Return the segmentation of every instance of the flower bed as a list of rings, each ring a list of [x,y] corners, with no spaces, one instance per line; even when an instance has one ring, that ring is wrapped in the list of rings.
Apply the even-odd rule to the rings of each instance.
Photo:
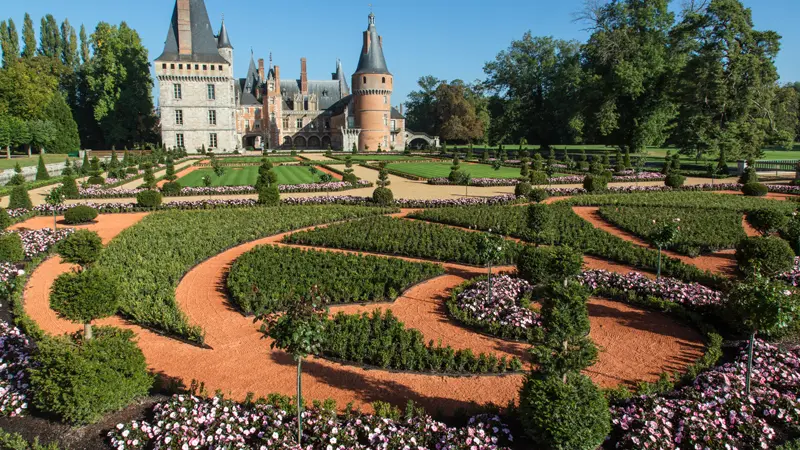
[[[612,441],[618,449],[637,449],[646,448],[660,450],[687,449],[717,449],[772,448],[779,443],[776,438],[789,430],[796,431],[800,415],[800,406],[796,394],[800,388],[800,348],[783,351],[760,340],[756,342],[753,358],[753,388],[750,395],[745,395],[745,379],[747,356],[746,347],[742,347],[735,361],[717,367],[698,376],[691,385],[662,395],[640,396],[612,409]]]
[[[505,275],[492,277],[492,295],[490,300],[488,294],[488,283],[485,279],[478,281],[469,281],[454,291],[452,297],[448,300],[447,305],[449,312],[455,319],[467,325],[501,338],[518,340],[529,339],[532,335],[532,330],[542,326],[539,314],[531,309],[526,297],[530,292],[532,288],[528,282],[522,279]]]
[[[778,276],[778,278],[782,279],[786,281],[795,287],[800,286],[800,257],[795,257],[794,261],[794,265],[793,269]]]
[[[48,228],[42,228],[42,229],[18,231],[22,241],[24,253],[26,258],[30,259],[42,253],[46,252],[54,245],[75,231],[71,228],[64,228],[56,230]]]
[[[371,182],[364,180],[359,180],[355,186],[347,182],[310,183],[290,185],[279,185],[279,191],[285,193],[308,192],[319,192],[340,191],[368,187],[372,186]],[[206,187],[183,187],[177,196],[197,196],[220,195],[239,195],[256,194],[255,187],[249,186],[228,186]],[[140,188],[132,189],[120,189],[94,188],[79,188],[79,198],[89,199],[94,198],[115,198],[134,197],[140,192],[144,190]]]
[[[687,283],[668,277],[662,277],[657,280],[652,280],[637,272],[631,272],[625,275],[604,270],[589,270],[583,272],[579,277],[579,281],[593,290],[607,293],[613,291],[632,291],[641,296],[653,296],[665,301],[675,303],[693,309],[705,309],[722,305],[723,297],[721,292],[706,287],[697,283]]]
[[[297,417],[281,407],[270,404],[239,404],[217,396],[207,399],[186,395],[175,395],[171,399],[153,406],[151,422],[137,421],[117,425],[109,434],[111,446],[117,450],[154,449],[248,448],[257,449],[300,448],[296,441]],[[303,412],[303,428],[302,449],[327,450],[392,449],[501,450],[512,441],[512,434],[497,416],[473,416],[465,427],[450,427],[427,416],[418,416],[410,419],[398,420],[353,412],[342,418],[327,410],[314,408]]]
[[[519,179],[510,178],[506,179],[500,178],[472,178],[470,181],[470,186],[482,187],[501,186],[514,186],[520,183]],[[613,176],[610,182],[658,181],[665,179],[663,174],[651,172],[641,172],[638,176],[634,175]],[[548,178],[548,184],[579,184],[583,183],[585,175],[568,175],[564,176]],[[453,184],[449,179],[440,177],[427,179],[427,183],[433,185],[449,185]]]
[[[33,342],[17,328],[12,326],[0,320],[0,416],[16,416],[23,415],[28,408],[29,380],[28,369],[31,363],[31,355],[35,347]],[[1,279],[11,275],[17,270],[8,267],[3,263]]]

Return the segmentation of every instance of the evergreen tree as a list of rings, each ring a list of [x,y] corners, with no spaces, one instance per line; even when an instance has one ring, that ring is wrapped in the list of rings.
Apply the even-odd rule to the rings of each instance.
[[[39,155],[36,175],[35,178],[37,181],[50,179],[50,176],[47,170],[45,162],[42,154],[40,153]]]
[[[54,126],[56,138],[51,141],[47,148],[49,153],[68,153],[80,149],[80,141],[77,124],[73,118],[72,111],[61,93],[54,92],[50,101],[44,110],[44,114]]]
[[[61,25],[61,32],[60,36],[61,42],[61,61],[66,67],[74,70],[79,64],[78,43],[76,33],[74,27],[72,27],[66,18]]]
[[[30,16],[26,11],[24,18],[22,31],[23,43],[23,48],[21,53],[21,57],[29,59],[35,57],[36,45],[36,39],[32,21]]]
[[[717,173],[721,175],[728,176],[729,174],[729,170],[726,158],[725,149],[721,148],[719,152],[716,168]]]
[[[622,154],[618,148],[615,152],[615,172],[620,172],[624,171],[626,167],[622,158]],[[626,152],[629,152],[628,151],[626,147]]]
[[[664,163],[662,168],[661,173],[665,175],[670,173],[672,164],[672,156],[670,151],[668,150],[665,156]]]
[[[142,188],[149,189],[154,189],[156,186],[156,181],[153,173],[152,166],[148,164],[145,169],[143,180]]]
[[[630,150],[627,148],[625,148],[623,159],[623,162],[624,168],[628,169],[632,167],[630,156]]]
[[[84,150],[84,154],[82,162],[80,169],[80,173],[83,175],[89,175],[90,165],[88,156],[88,152]]]
[[[48,14],[40,20],[40,39],[39,54],[48,58],[59,58],[61,55],[61,38],[58,25],[52,14]]]
[[[23,183],[14,187],[11,192],[9,200],[9,204],[8,209],[30,209],[33,207],[32,202],[28,193],[27,189]]]
[[[14,21],[10,18],[7,23],[4,21],[0,23],[0,44],[3,44],[0,48],[3,53],[3,67],[7,68],[12,64],[20,57],[19,38]]]
[[[391,183],[389,179],[389,175],[388,171],[384,166],[379,172],[379,174],[377,182],[378,187],[384,188],[388,187]]]
[[[178,178],[177,177],[175,173],[175,168],[172,159],[168,159],[166,165],[166,169],[164,179],[170,182],[174,181]]]
[[[22,169],[19,163],[16,163],[14,169],[15,174],[12,177],[7,183],[6,186],[13,186],[25,184],[26,180],[22,173]]]
[[[70,159],[68,157],[66,158],[65,159],[65,166],[61,174],[63,176],[70,176],[74,175],[74,173]]]
[[[90,57],[89,42],[85,28],[84,24],[81,24],[79,37],[80,41],[80,60],[81,64],[86,64],[90,61]]]

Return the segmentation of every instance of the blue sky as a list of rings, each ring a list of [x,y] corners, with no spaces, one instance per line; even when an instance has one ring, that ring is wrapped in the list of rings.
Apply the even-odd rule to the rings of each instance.
[[[217,30],[223,13],[235,51],[235,72],[238,77],[245,77],[251,46],[256,58],[268,59],[270,50],[284,77],[299,77],[300,57],[308,58],[309,79],[328,79],[335,68],[336,58],[340,58],[348,76],[355,70],[361,45],[361,33],[366,27],[370,1],[376,15],[376,24],[383,37],[387,63],[395,78],[394,105],[404,101],[408,93],[416,88],[416,79],[429,74],[448,81],[457,78],[470,82],[483,77],[483,64],[529,29],[535,35],[551,35],[557,38],[585,41],[588,35],[573,18],[583,5],[583,0],[420,0],[306,1],[205,0],[212,26]],[[13,17],[20,32],[24,13],[30,12],[38,31],[39,18],[50,12],[59,22],[66,17],[77,28],[83,22],[90,33],[98,21],[117,23],[123,20],[138,31],[150,53],[151,61],[161,53],[175,0],[102,1],[98,0],[39,0],[32,2],[4,0],[0,18]],[[796,26],[800,15],[800,0],[745,0],[745,4],[752,9],[756,29],[773,29],[783,36],[781,52],[776,62],[782,82],[800,81],[800,27]],[[673,0],[673,7],[678,8],[681,0]]]

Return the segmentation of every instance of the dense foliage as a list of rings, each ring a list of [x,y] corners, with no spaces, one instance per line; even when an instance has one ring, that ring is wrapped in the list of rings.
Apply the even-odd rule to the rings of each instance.
[[[102,240],[96,232],[85,230],[78,230],[68,236],[61,243],[58,248],[58,252],[64,262],[86,266],[95,262],[99,256],[103,248]]]
[[[22,260],[25,256],[22,239],[18,233],[6,233],[1,235],[0,236],[0,261],[9,262],[17,262]]]
[[[751,274],[757,272],[766,276],[774,276],[789,271],[794,265],[794,253],[789,244],[785,241],[776,237],[753,237],[744,239],[737,244],[735,257],[740,271],[744,274]]]
[[[134,322],[201,342],[203,331],[190,325],[175,303],[174,292],[181,277],[194,265],[233,246],[268,235],[317,224],[384,213],[392,211],[378,208],[339,206],[304,206],[288,208],[249,207],[232,210],[221,209],[197,211],[167,211],[151,214],[135,225],[125,230],[110,243],[96,265],[124,275],[120,281],[121,294],[120,311]]]
[[[645,239],[658,229],[661,225],[676,218],[680,219],[680,231],[671,244],[667,247],[680,253],[692,256],[724,249],[732,248],[746,235],[742,227],[742,214],[735,211],[729,210],[706,210],[694,208],[662,207],[616,207],[606,206],[600,208],[599,212],[602,217],[622,229]]]
[[[310,251],[293,248],[270,246],[260,246],[240,256],[233,264],[227,278],[227,286],[233,300],[245,313],[269,313],[287,311],[299,297],[304,295],[315,285],[324,304],[333,304],[392,301],[406,289],[423,280],[443,273],[442,266],[426,263],[415,263],[393,258],[342,254],[324,251]]]
[[[693,192],[679,191],[677,192],[641,192],[618,194],[587,195],[577,196],[569,200],[571,204],[579,206],[625,206],[670,207],[694,209],[723,210],[730,210],[743,212],[761,209],[775,209],[790,214],[796,207],[789,202],[765,199],[758,199],[735,195],[723,195],[707,192]]]
[[[45,338],[39,342],[38,351],[35,356],[35,366],[31,371],[31,383],[33,402],[39,410],[54,414],[65,422],[78,424],[95,422],[108,413],[125,407],[138,397],[146,395],[152,385],[153,377],[148,373],[144,355],[133,340],[133,331],[98,326],[96,337],[90,340],[65,336]]]
[[[332,225],[328,227],[293,234],[286,237],[284,242],[382,253],[478,265],[483,265],[487,263],[478,253],[478,242],[482,236],[478,234],[434,224],[387,217],[375,217],[362,220]],[[508,263],[514,261],[519,245],[508,245],[494,264]]]
[[[67,272],[58,276],[51,287],[50,300],[50,307],[61,316],[75,323],[87,324],[86,338],[90,340],[92,336],[89,325],[93,320],[115,315],[119,306],[119,293],[117,278],[104,270],[91,269],[78,272]]]
[[[97,210],[89,206],[83,205],[77,205],[71,207],[64,212],[64,221],[68,224],[81,224],[93,221],[98,216]]]
[[[136,202],[138,206],[146,208],[155,208],[161,205],[162,201],[162,195],[159,191],[153,190],[145,190],[140,192],[136,196]]]

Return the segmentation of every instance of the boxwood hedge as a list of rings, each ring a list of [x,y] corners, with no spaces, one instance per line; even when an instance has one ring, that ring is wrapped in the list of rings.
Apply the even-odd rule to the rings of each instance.
[[[185,315],[175,303],[175,289],[180,279],[190,268],[208,258],[238,244],[289,230],[323,223],[387,213],[397,210],[368,207],[336,206],[305,206],[268,208],[252,207],[233,210],[226,209],[186,211],[172,210],[152,213],[137,224],[127,229],[111,242],[96,265],[124,275],[120,282],[121,295],[120,312],[134,322],[199,343],[203,341],[203,332],[199,327],[190,325]]]
[[[328,304],[342,304],[346,303],[392,301],[408,288],[421,281],[444,273],[442,265],[410,262],[400,259],[357,255],[272,246],[259,246],[240,256],[231,267],[227,280],[228,289],[233,301],[246,313],[270,313],[284,311],[314,286],[318,287],[321,298]]]

